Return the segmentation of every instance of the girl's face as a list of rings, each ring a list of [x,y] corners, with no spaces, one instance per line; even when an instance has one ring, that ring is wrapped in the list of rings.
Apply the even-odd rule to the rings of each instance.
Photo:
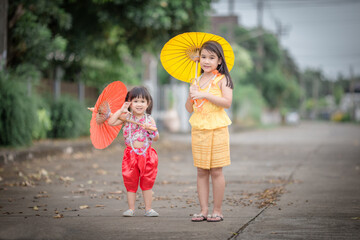
[[[204,49],[201,51],[200,60],[200,65],[204,72],[205,73],[210,73],[215,70],[216,70],[218,65],[221,64],[221,60],[216,54],[216,53]]]
[[[133,114],[136,116],[142,116],[145,112],[149,104],[145,98],[137,97],[135,99],[134,97],[131,101],[130,109],[131,109]]]

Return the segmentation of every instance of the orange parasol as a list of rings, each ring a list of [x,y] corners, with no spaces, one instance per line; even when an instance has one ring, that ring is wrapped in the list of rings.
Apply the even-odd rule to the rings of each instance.
[[[92,110],[92,118],[90,122],[90,136],[93,146],[98,149],[103,149],[110,145],[116,137],[121,129],[122,125],[114,126],[110,126],[107,121],[110,116],[111,112],[115,112],[123,106],[127,92],[127,88],[121,81],[116,81],[109,84],[102,92],[98,98],[94,108],[89,108],[89,110]]]
[[[215,41],[219,43],[222,47],[224,52],[225,60],[229,71],[231,70],[234,64],[234,54],[231,45],[223,38],[219,36],[213,34],[200,32],[188,32],[176,36],[169,40],[164,46],[161,52],[160,57],[162,64],[167,72],[175,78],[179,80],[187,82],[191,82],[195,75],[195,80],[200,72],[199,59],[199,51],[201,47],[205,42],[210,41]]]

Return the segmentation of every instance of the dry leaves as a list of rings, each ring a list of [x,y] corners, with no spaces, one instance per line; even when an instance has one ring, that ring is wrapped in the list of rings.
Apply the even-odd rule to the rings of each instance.
[[[60,176],[59,179],[64,182],[73,182],[75,179],[71,177],[67,176],[66,177]]]
[[[57,214],[52,217],[55,219],[57,219],[64,218],[63,214]]]
[[[267,206],[271,204],[276,204],[276,202],[281,195],[285,192],[285,190],[283,186],[278,186],[276,187],[270,188],[265,190],[261,193],[256,193],[255,196],[257,199],[256,206],[257,204],[258,208],[262,208]]]

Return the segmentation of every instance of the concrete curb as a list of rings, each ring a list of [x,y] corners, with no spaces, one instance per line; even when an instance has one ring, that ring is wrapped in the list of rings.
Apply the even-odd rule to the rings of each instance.
[[[37,158],[43,158],[49,156],[53,156],[61,154],[71,154],[76,152],[85,151],[89,151],[94,149],[90,141],[82,140],[84,141],[70,141],[66,140],[68,141],[59,144],[59,142],[55,143],[47,142],[46,144],[42,143],[36,144],[26,149],[16,150],[18,149],[6,149],[0,150],[0,164],[7,164],[12,162],[16,162],[29,160]]]
[[[47,139],[42,141],[36,142],[30,147],[25,147],[17,149],[15,148],[4,148],[0,149],[0,165],[8,164],[14,162],[18,162],[30,160],[38,158],[44,158],[50,156],[54,156],[64,154],[72,154],[78,152],[91,151],[98,150],[93,147],[91,142],[90,137],[83,137],[81,138],[73,139],[53,140]],[[169,145],[169,141],[174,141],[181,142],[190,143],[190,136],[187,134],[172,134],[167,132],[163,132],[161,139],[155,145]],[[124,145],[123,136],[119,136],[106,148],[112,148],[118,146],[119,144]],[[179,145],[173,147],[177,148]]]

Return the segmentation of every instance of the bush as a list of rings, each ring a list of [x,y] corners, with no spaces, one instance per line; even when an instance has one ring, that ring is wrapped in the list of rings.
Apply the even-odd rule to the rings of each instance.
[[[332,121],[337,122],[349,122],[351,121],[351,117],[349,113],[345,113],[340,111],[336,111],[336,112],[332,114],[331,119]]]
[[[254,86],[250,85],[236,85],[234,92],[233,106],[234,120],[239,123],[243,125],[252,126],[257,125],[261,123],[261,117],[263,109],[267,106],[264,99],[260,93]]]
[[[0,98],[1,102],[0,107],[0,145],[5,146],[15,146],[30,145],[32,141],[32,134],[33,128],[36,123],[36,117],[35,113],[36,111],[35,102],[33,98],[27,96],[26,91],[26,85],[21,82],[16,75],[0,72]]]
[[[48,134],[48,133],[52,128],[52,126],[50,116],[50,110],[49,101],[45,98],[41,97],[38,95],[34,95],[33,97],[35,100],[36,106],[35,115],[37,120],[34,126],[32,133],[32,138],[38,140],[47,138]]]
[[[55,138],[74,138],[83,135],[88,132],[89,126],[88,115],[92,115],[88,111],[83,105],[73,98],[68,96],[64,96],[59,99],[51,104],[51,113],[50,120],[51,118],[52,129],[49,134],[50,137]]]
[[[41,139],[45,139],[47,137],[47,133],[52,129],[51,119],[50,118],[50,114],[48,110],[44,108],[41,108],[37,110],[37,123],[34,128],[32,133],[33,139],[37,139],[37,140]]]

